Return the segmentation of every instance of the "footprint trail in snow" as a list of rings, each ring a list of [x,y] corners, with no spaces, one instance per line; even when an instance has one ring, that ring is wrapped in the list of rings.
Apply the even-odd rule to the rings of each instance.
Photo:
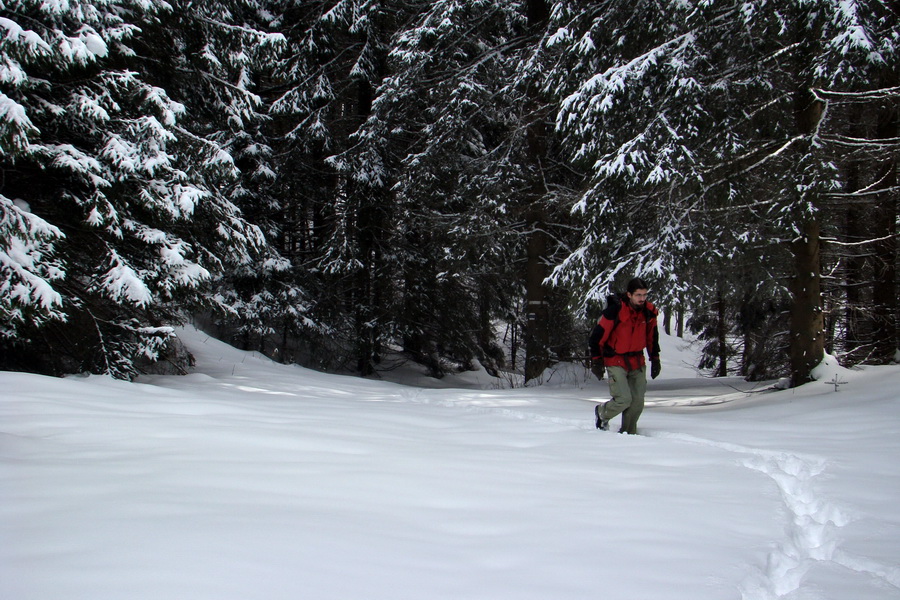
[[[784,539],[775,543],[767,558],[766,565],[742,583],[742,600],[772,600],[783,597],[799,589],[809,569],[818,562],[830,562],[879,579],[891,586],[900,589],[900,569],[884,565],[863,557],[855,557],[839,549],[837,531],[851,521],[837,506],[818,494],[812,481],[826,470],[827,463],[823,458],[753,448],[705,439],[685,434],[659,432],[652,436],[722,449],[742,456],[741,465],[770,477],[778,487],[788,515]]]

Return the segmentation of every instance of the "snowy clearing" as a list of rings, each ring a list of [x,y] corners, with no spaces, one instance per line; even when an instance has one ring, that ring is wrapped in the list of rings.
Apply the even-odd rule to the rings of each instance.
[[[194,375],[146,377],[134,384],[97,376],[56,379],[21,373],[0,372],[0,597],[4,600],[363,600],[548,600],[891,599],[900,598],[900,367],[883,367],[852,371],[826,367],[822,380],[795,390],[767,391],[737,379],[717,380],[695,377],[678,339],[664,338],[662,377],[650,383],[639,437],[594,430],[593,403],[608,396],[605,382],[586,380],[522,389],[497,389],[482,372],[417,386],[321,374],[236,350],[191,329],[179,333],[199,361]]]

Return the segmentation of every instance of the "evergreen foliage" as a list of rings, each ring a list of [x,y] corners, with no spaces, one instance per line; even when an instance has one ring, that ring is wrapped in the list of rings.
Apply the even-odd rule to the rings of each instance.
[[[571,142],[573,160],[583,162],[593,173],[590,187],[573,206],[588,219],[582,244],[556,271],[555,280],[581,285],[589,297],[601,297],[621,273],[636,273],[654,280],[663,294],[683,295],[688,280],[722,303],[721,276],[703,277],[745,253],[759,255],[766,240],[775,242],[763,255],[781,258],[762,263],[772,270],[761,276],[793,289],[792,377],[801,384],[821,356],[824,338],[818,255],[820,230],[832,235],[835,216],[821,200],[844,186],[826,135],[847,125],[830,114],[816,86],[848,90],[871,89],[872,73],[896,62],[896,20],[889,26],[890,9],[879,2],[784,2],[771,3],[639,3],[636,7],[614,2],[599,3],[591,10],[583,10],[577,3],[557,2],[553,13],[558,30],[550,40],[567,66],[547,80],[561,101],[557,124]],[[782,256],[784,245],[793,246],[794,264]],[[713,347],[724,356],[726,349],[721,342]]]
[[[181,62],[187,41],[202,43],[203,36],[174,22],[209,25],[215,17],[200,13],[193,3],[179,11],[167,3],[125,1],[46,3],[27,1],[4,3],[2,15],[3,97],[2,139],[4,283],[3,314],[12,316],[3,332],[4,363],[59,373],[87,370],[122,377],[133,376],[136,357],[154,358],[171,335],[173,326],[186,318],[185,309],[213,302],[207,285],[233,265],[248,265],[266,244],[258,228],[248,223],[224,191],[238,179],[233,157],[210,120],[189,112],[184,100],[198,89],[183,89],[174,83],[180,78],[203,81],[191,68],[163,61]],[[230,119],[238,118],[244,94],[221,78],[219,108],[228,107]],[[163,37],[146,47],[148,31]],[[226,39],[230,45],[238,41],[230,28]],[[166,38],[164,31],[186,37]],[[206,59],[214,63],[211,44]]]
[[[668,312],[683,311],[706,349],[701,369],[758,380],[787,376],[802,384],[825,350],[847,363],[894,361],[898,349],[897,214],[900,135],[900,15],[895,4],[880,0],[604,1],[546,0],[218,0],[209,2],[0,0],[0,366],[58,374],[87,370],[128,378],[165,352],[175,326],[192,317],[232,342],[317,368],[375,374],[389,353],[401,352],[436,375],[481,363],[490,369],[521,368],[534,380],[550,362],[578,358],[601,299],[637,274],[653,282],[654,302]],[[501,350],[497,331],[513,331],[513,349]]]

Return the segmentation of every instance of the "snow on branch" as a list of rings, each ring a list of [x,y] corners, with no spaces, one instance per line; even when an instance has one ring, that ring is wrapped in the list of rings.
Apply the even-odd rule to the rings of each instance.
[[[6,43],[19,43],[29,48],[32,53],[43,52],[50,52],[51,48],[49,44],[42,39],[38,34],[33,31],[24,29],[14,21],[4,17],[0,17],[0,28],[4,29],[6,33],[3,37]]]
[[[883,100],[897,100],[900,96],[900,86],[894,86],[872,90],[853,92],[847,92],[817,88],[812,90],[818,98],[826,100],[834,100],[844,102],[869,102]]]
[[[150,290],[137,271],[113,249],[109,249],[109,268],[101,279],[101,288],[110,298],[117,302],[124,302],[140,306],[149,306],[153,300],[153,295]]]
[[[6,156],[27,150],[30,143],[29,136],[36,136],[39,132],[29,119],[23,106],[0,91],[0,143],[0,156]]]
[[[273,33],[262,31],[241,25],[236,25],[200,16],[199,20],[218,28],[220,28],[235,34],[248,36],[253,39],[255,43],[263,46],[278,47],[286,44],[286,39],[284,35],[277,32]]]
[[[842,0],[833,4],[836,10],[832,16],[832,21],[840,33],[830,40],[830,45],[836,49],[840,55],[845,56],[854,51],[862,51],[866,56],[870,63],[877,64],[885,64],[885,59],[877,49],[877,45],[872,39],[862,22],[859,12],[867,13],[872,9],[864,8],[860,11],[859,3],[855,0]]]
[[[694,33],[685,33],[622,64],[611,67],[602,73],[598,73],[582,84],[579,89],[563,100],[557,121],[557,128],[562,130],[567,129],[581,121],[585,112],[606,113],[615,106],[615,97],[627,88],[629,82],[640,80],[667,55],[676,54],[692,44],[694,40]]]
[[[62,297],[53,287],[52,282],[65,276],[60,263],[53,258],[54,242],[65,237],[62,231],[30,212],[26,203],[18,200],[14,201],[0,194],[0,312],[4,324],[0,328],[0,336],[15,336],[17,325],[29,322],[39,324],[49,319],[64,319],[61,309]]]
[[[111,182],[104,177],[105,169],[96,158],[87,154],[70,144],[45,144],[41,146],[31,148],[36,152],[47,155],[51,159],[54,166],[81,177],[90,183],[92,188],[105,188],[110,186]]]

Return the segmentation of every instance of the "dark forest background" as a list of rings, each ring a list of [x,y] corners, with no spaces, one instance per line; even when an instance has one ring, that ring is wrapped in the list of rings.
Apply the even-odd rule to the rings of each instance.
[[[171,327],[191,321],[238,346],[322,370],[373,375],[397,354],[426,366],[435,377],[480,362],[491,371],[518,370],[534,383],[553,362],[585,359],[587,335],[607,296],[636,274],[647,279],[668,331],[692,331],[704,343],[702,370],[758,380],[789,376],[795,385],[806,382],[826,351],[847,365],[895,362],[898,353],[897,246],[900,6],[896,0],[652,1],[183,0],[1,1],[0,22],[0,367],[58,375],[86,371],[130,378],[160,362],[179,365]]]

